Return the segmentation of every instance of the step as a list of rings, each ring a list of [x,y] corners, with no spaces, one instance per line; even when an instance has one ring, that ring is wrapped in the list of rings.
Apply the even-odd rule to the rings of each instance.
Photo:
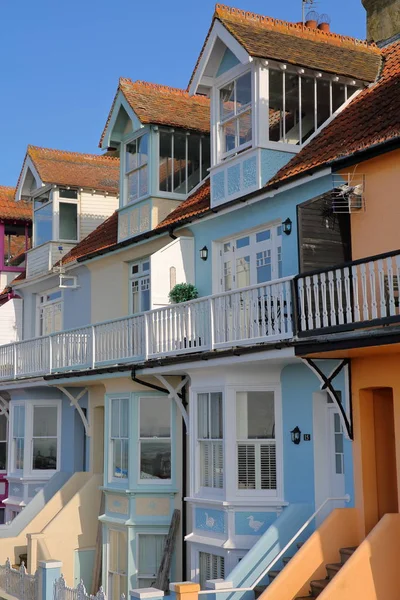
[[[283,565],[286,566],[288,563],[293,557],[284,557],[282,560]]]
[[[327,575],[329,579],[331,579],[336,575],[343,565],[342,563],[333,563],[329,564],[326,564]]]
[[[316,597],[323,592],[323,591],[330,582],[330,580],[328,579],[322,579],[320,580],[315,580],[310,582],[311,593],[312,597]]]
[[[270,570],[268,573],[268,575],[270,583],[278,576],[281,571],[282,570]]]
[[[342,548],[339,550],[342,564],[343,564],[350,558],[357,548],[358,547],[344,547],[346,548]]]

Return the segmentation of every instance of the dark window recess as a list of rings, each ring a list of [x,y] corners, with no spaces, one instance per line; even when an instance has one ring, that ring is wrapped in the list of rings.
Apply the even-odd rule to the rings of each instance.
[[[59,191],[59,196],[60,198],[73,199],[78,199],[78,190],[74,189],[60,188]]]
[[[320,197],[298,206],[298,213],[300,273],[327,268],[351,260],[350,227],[350,215],[333,213],[331,199],[326,197]]]

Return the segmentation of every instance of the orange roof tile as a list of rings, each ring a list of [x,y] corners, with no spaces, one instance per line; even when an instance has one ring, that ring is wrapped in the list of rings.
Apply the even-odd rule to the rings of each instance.
[[[376,144],[384,142],[400,136],[400,39],[383,49],[384,65],[380,76],[377,82],[364,90],[329,124],[314,138],[286,165],[268,182],[267,187],[275,187],[288,179],[322,167],[337,159],[344,158],[358,151],[364,150]]]
[[[203,96],[190,96],[185,90],[141,81],[135,81],[120,77],[118,89],[100,141],[100,147],[104,137],[115,103],[118,92],[121,91],[130,106],[142,124],[155,124],[175,127],[207,133],[210,131],[210,100]]]
[[[118,233],[118,212],[116,211],[79,243],[66,254],[62,259],[62,264],[68,264],[93,252],[107,248],[117,243]]]
[[[381,52],[377,46],[358,39],[306,27],[301,24],[279,20],[220,4],[216,4],[213,20],[195,68],[195,73],[215,20],[219,21],[244,48],[250,56],[281,61],[300,66],[371,82],[375,80],[379,70],[381,59]]]
[[[9,219],[16,220],[31,221],[32,217],[32,208],[31,204],[23,201],[16,202],[14,199],[15,193],[15,188],[12,187],[0,186],[0,219]]]
[[[38,172],[42,182],[49,183],[95,189],[99,191],[106,191],[117,195],[119,188],[119,159],[111,156],[88,154],[44,148],[28,145],[27,156],[29,156]],[[22,174],[22,170],[18,183],[19,184]]]
[[[210,206],[210,180],[209,178],[184,201],[175,208],[155,229],[158,229],[171,226],[175,226],[184,220],[200,215],[208,210]]]

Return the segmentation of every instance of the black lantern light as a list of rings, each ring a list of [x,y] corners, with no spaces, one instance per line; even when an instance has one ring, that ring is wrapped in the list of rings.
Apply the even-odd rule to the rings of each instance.
[[[282,222],[282,225],[283,231],[286,235],[290,235],[292,231],[292,222],[290,218],[287,218],[286,220]]]
[[[205,245],[204,247],[200,249],[200,258],[204,261],[206,261],[208,257],[208,249]]]
[[[290,433],[291,433],[291,441],[296,445],[300,444],[301,438],[301,431],[297,425]]]

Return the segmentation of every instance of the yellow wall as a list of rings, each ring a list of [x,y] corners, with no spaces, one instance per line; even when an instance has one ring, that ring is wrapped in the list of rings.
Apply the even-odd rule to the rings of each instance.
[[[357,509],[335,509],[312,535],[285,567],[280,574],[260,597],[263,600],[287,600],[300,596],[308,596],[309,582],[316,579],[322,579],[326,577],[325,564],[339,562],[339,548],[356,546],[360,541],[357,523]]]
[[[365,201],[365,211],[353,213],[351,217],[352,251],[353,260],[398,249],[400,248],[400,237],[399,233],[400,213],[399,191],[400,185],[400,150],[396,150],[359,164],[355,169],[355,175],[362,174],[366,175]],[[354,169],[353,167],[346,170],[346,174]]]
[[[379,523],[350,558],[319,597],[322,600],[398,600],[400,596],[400,572],[398,560],[400,553],[400,514],[387,514]]]

